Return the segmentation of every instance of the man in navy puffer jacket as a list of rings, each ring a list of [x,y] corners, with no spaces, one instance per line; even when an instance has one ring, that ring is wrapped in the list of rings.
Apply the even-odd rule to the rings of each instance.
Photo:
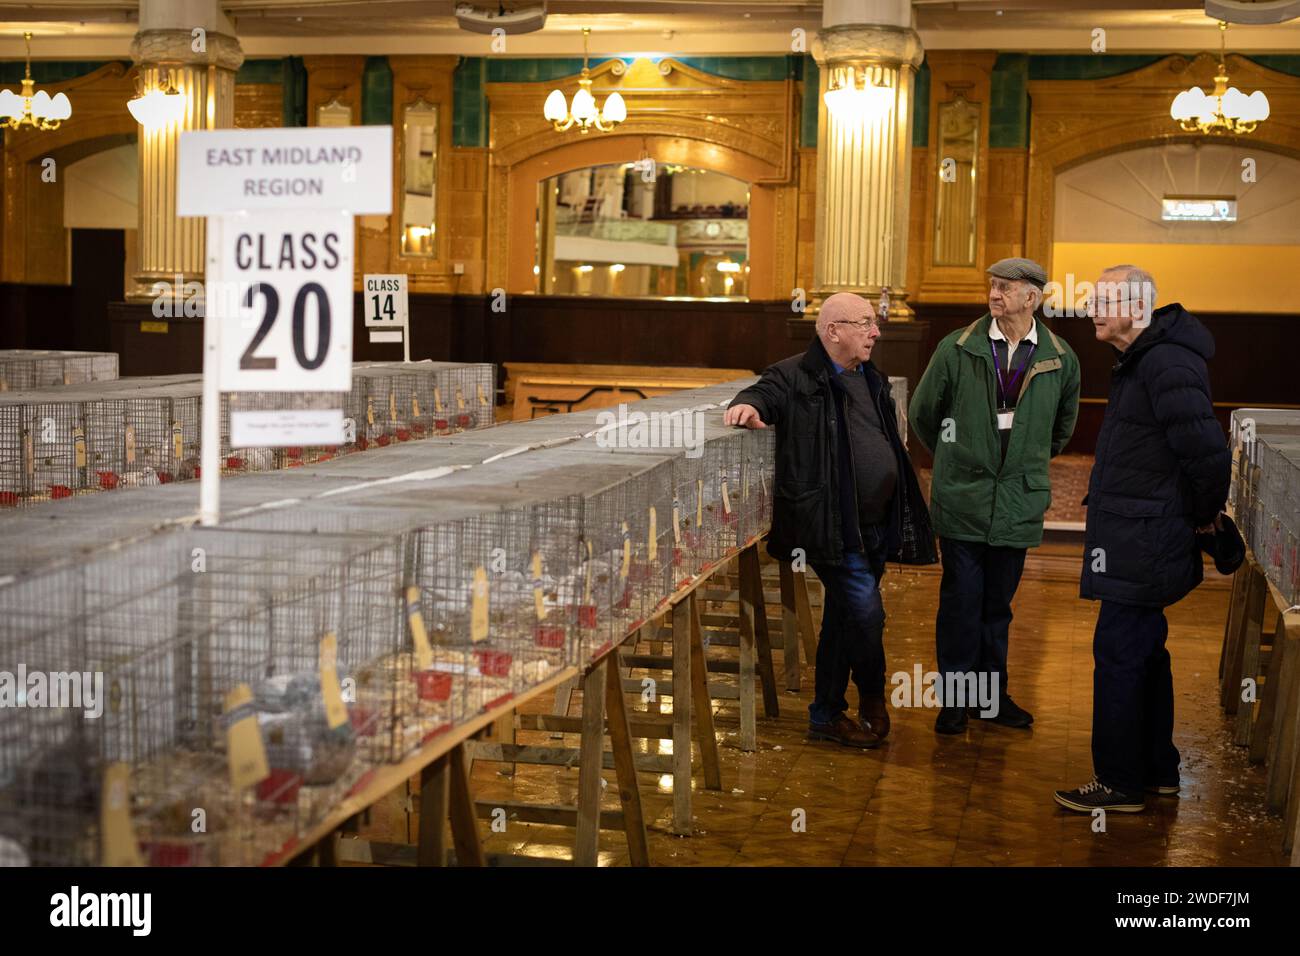
[[[1154,310],[1156,288],[1149,273],[1126,264],[1108,269],[1097,282],[1093,322],[1097,339],[1115,347],[1117,357],[1089,484],[1081,597],[1102,601],[1094,637],[1094,688],[1092,746],[1095,780],[1077,789],[1055,792],[1056,801],[1067,809],[1088,813],[1098,809],[1131,812],[1144,810],[1146,791],[1173,796],[1179,789],[1179,754],[1173,743],[1173,692],[1164,608],[1177,602],[1202,581],[1202,560],[1195,534],[1214,530],[1227,498],[1231,455],[1212,407],[1207,362],[1215,354],[1213,337],[1203,324],[1176,303]]]

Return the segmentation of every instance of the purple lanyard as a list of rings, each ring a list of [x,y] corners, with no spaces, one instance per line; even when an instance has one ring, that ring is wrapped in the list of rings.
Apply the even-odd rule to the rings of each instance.
[[[1012,373],[1009,381],[1004,383],[1000,362],[997,355],[994,340],[990,338],[990,346],[998,384],[1000,407],[1007,408],[1007,397],[1010,391],[1014,387],[1032,359],[1037,343],[1032,343],[1028,354],[1020,367]],[[1010,346],[1008,341],[1009,359],[1009,366],[1013,355],[1010,351]]]

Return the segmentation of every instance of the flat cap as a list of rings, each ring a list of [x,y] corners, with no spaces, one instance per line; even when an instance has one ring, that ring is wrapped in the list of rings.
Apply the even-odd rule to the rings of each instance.
[[[1011,257],[1002,259],[988,267],[986,271],[990,275],[1010,280],[1021,280],[1026,281],[1042,289],[1047,281],[1046,273],[1042,266],[1032,260],[1021,257]]]

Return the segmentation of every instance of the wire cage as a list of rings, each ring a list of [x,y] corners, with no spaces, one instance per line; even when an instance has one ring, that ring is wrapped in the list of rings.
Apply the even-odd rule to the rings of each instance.
[[[104,781],[109,770],[119,764],[132,771],[154,762],[169,767],[180,724],[176,714],[174,640],[178,607],[175,568],[161,547],[104,548],[88,561],[17,580],[0,589],[0,660],[13,669],[21,701],[0,720],[0,834],[22,845],[28,862],[37,865],[91,865],[102,862],[112,834]],[[156,808],[145,788],[132,786],[128,800],[119,799],[124,819]],[[164,768],[161,779],[175,783],[175,775]]]
[[[1244,408],[1232,412],[1230,431],[1233,443],[1233,479],[1230,498],[1241,532],[1268,578],[1291,603],[1300,602],[1300,556],[1297,552],[1300,520],[1300,412],[1282,409]]]
[[[770,528],[772,517],[772,497],[775,474],[775,437],[772,429],[746,429],[741,432],[744,464],[740,510],[741,514],[741,525],[738,535],[742,541],[752,540]]]
[[[698,467],[693,476],[693,487],[684,483],[678,485],[678,498],[686,513],[681,516],[684,529],[682,537],[694,555],[693,563],[697,573],[715,564],[734,552],[742,544],[740,515],[732,499],[742,491],[743,451],[743,436],[740,430],[712,426],[706,430]]]
[[[23,406],[19,438],[23,463],[23,476],[19,491],[21,496],[28,500],[64,499],[87,487],[93,473],[82,403],[74,401],[37,401]]]
[[[258,836],[253,846],[242,830],[237,846],[225,837],[218,852],[224,861],[237,852],[240,863],[258,862],[315,823],[360,781],[370,764],[390,758],[387,741],[399,716],[399,699],[382,666],[401,651],[404,631],[400,592],[401,545],[390,537],[311,535],[224,528],[194,530],[184,537],[191,573],[181,575],[179,611],[190,682],[179,694],[194,717],[196,746],[222,753],[222,767],[234,762],[232,722],[255,716],[268,773],[239,795],[243,818]]]
[[[26,483],[28,454],[23,409],[21,405],[0,403],[0,509],[16,507],[26,492]]]
[[[570,498],[541,504],[485,513],[433,524],[414,533],[411,547],[413,580],[418,590],[432,654],[432,667],[417,675],[422,695],[461,695],[466,713],[472,715],[497,707],[573,660],[574,652],[570,637],[573,614],[558,601],[557,577],[570,573],[579,555],[580,503]]]
[[[114,353],[80,352],[49,350],[0,349],[0,392],[31,389],[112,380],[118,378],[118,356]]]
[[[423,743],[539,684],[565,665],[586,666],[620,642],[671,593],[687,564],[720,559],[761,524],[768,502],[762,479],[771,456],[771,433],[722,428],[717,406],[734,394],[734,384],[708,403],[698,456],[679,448],[602,447],[589,432],[598,419],[590,413],[437,442],[397,442],[375,452],[269,474],[239,475],[222,482],[223,526],[193,530],[180,523],[197,505],[197,486],[171,482],[105,497],[83,496],[47,514],[36,508],[7,517],[6,531],[33,542],[19,557],[0,556],[0,605],[0,660],[35,670],[103,675],[102,713],[93,718],[73,709],[7,711],[0,720],[0,846],[35,864],[114,862],[111,817],[103,812],[120,785],[109,772],[127,768],[126,821],[146,860],[160,864],[257,864],[286,850],[379,763],[401,759]],[[691,545],[680,544],[673,498],[700,510]],[[249,775],[251,740],[265,756],[265,773]],[[137,417],[136,465],[153,432]]]

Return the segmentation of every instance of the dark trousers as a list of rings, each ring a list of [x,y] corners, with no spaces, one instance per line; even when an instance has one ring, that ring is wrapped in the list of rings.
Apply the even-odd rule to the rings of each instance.
[[[815,723],[829,723],[847,710],[846,690],[851,676],[858,689],[860,708],[864,697],[883,696],[885,684],[885,660],[883,642],[885,615],[879,591],[879,582],[885,566],[886,544],[884,528],[876,526],[863,530],[865,551],[846,551],[840,565],[813,565],[824,589],[823,617],[816,658],[814,699],[809,708],[810,718]]]
[[[1007,659],[1012,602],[1022,575],[1026,549],[993,546],[943,537],[941,541],[942,575],[936,625],[936,642],[938,667],[947,688],[961,686],[961,682],[947,678],[949,674],[967,675],[998,674],[998,696],[1007,695]]]
[[[1179,776],[1179,753],[1173,743],[1174,703],[1170,656],[1165,646],[1169,628],[1161,608],[1137,607],[1102,601],[1094,636],[1094,683],[1092,749],[1095,776],[1105,785],[1126,794],[1141,794],[1147,785],[1177,783]]]

